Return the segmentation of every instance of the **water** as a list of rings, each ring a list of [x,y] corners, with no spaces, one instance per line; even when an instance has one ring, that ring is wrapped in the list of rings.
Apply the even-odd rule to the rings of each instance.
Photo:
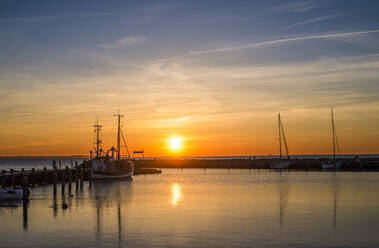
[[[379,247],[379,173],[325,172],[295,172],[283,173],[253,170],[195,169],[163,169],[163,174],[136,176],[130,181],[107,183],[93,183],[91,189],[87,183],[76,193],[74,185],[72,196],[61,197],[59,186],[57,198],[54,199],[52,187],[34,188],[26,214],[21,207],[0,207],[0,247],[191,247]],[[70,206],[65,210],[61,208],[62,201]],[[51,208],[55,200],[59,208]]]
[[[61,166],[65,167],[66,166],[71,166],[71,160],[74,164],[76,162],[75,161],[79,163],[83,162],[84,159],[88,159],[85,157],[0,157],[0,170],[7,170],[11,169],[20,170],[23,168],[28,169],[30,169],[34,167],[36,169],[43,169],[43,167],[52,168],[53,168],[53,160],[57,161],[58,164],[59,160],[61,162]]]

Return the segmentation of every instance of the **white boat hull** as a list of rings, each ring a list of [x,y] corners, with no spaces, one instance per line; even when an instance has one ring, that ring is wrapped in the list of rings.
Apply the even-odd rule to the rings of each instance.
[[[331,169],[339,169],[341,167],[342,163],[340,162],[334,162],[336,163],[332,163],[322,164],[322,168],[326,170]]]
[[[133,173],[129,173],[118,175],[110,175],[102,174],[92,173],[92,180],[104,180],[119,179],[123,179],[130,178],[132,177]]]
[[[273,169],[280,170],[284,169],[288,169],[290,164],[290,162],[273,162],[275,163],[271,163],[270,168]]]
[[[18,201],[23,200],[23,190],[21,189],[1,189],[0,192],[0,201]]]

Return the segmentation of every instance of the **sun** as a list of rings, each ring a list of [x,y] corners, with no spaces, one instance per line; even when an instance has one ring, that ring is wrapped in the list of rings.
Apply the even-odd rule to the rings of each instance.
[[[171,150],[176,151],[181,149],[182,147],[182,138],[178,137],[171,137],[169,140],[170,148]]]

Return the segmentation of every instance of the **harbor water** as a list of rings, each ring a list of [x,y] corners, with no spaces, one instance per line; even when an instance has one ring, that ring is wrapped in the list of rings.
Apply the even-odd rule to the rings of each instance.
[[[60,189],[54,198],[52,186],[33,188],[30,202],[26,209],[22,205],[0,206],[0,247],[204,247],[379,247],[379,172],[272,172],[264,170],[191,169],[163,169],[162,174],[134,176],[133,180],[114,182],[93,182],[91,188],[87,182],[77,191],[62,196]],[[62,208],[63,203],[68,205],[67,209]]]

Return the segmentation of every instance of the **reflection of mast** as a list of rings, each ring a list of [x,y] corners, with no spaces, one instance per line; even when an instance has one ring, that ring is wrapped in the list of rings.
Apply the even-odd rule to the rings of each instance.
[[[279,211],[280,223],[281,231],[283,228],[284,220],[285,216],[285,212],[286,208],[288,195],[289,187],[287,180],[288,179],[284,179],[279,182]],[[282,176],[282,173],[280,173],[280,176]]]
[[[121,246],[122,242],[122,224],[121,213],[121,209],[120,200],[118,200],[118,241],[119,247],[123,247]]]
[[[337,216],[337,209],[338,191],[338,187],[337,181],[336,174],[334,171],[333,176],[333,227],[334,231],[336,230]]]
[[[96,239],[99,239],[101,234],[101,211],[100,206],[101,204],[99,199],[96,203],[96,235],[95,233]]]

